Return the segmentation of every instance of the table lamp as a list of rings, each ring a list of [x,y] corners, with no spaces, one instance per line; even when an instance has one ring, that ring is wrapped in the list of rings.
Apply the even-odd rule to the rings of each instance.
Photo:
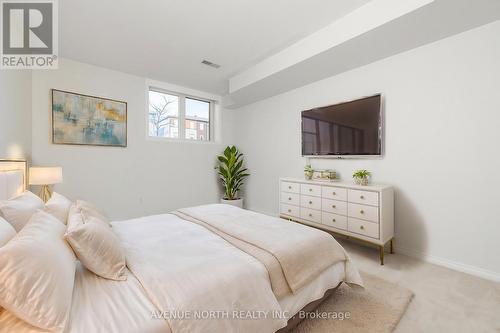
[[[63,182],[62,167],[31,167],[29,170],[29,185],[42,185],[39,195],[42,200],[46,202],[51,198],[52,192],[50,186],[51,185]]]

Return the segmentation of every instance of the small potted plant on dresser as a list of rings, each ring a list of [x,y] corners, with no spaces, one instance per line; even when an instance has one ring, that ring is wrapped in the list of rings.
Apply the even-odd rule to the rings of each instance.
[[[242,187],[244,178],[248,176],[247,170],[243,165],[243,154],[234,146],[227,146],[223,153],[217,157],[218,165],[216,168],[218,170],[218,174],[224,189],[224,194],[221,203],[227,204],[243,208],[243,199],[238,197],[238,192]]]
[[[356,184],[365,186],[368,185],[371,174],[369,171],[365,170],[358,170],[353,173],[353,177],[354,181]]]
[[[305,179],[307,180],[311,180],[313,178],[314,170],[310,164],[308,164],[304,167],[304,171]]]

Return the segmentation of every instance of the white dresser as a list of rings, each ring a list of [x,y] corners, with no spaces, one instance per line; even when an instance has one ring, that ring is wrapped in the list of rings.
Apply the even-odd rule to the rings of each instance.
[[[390,241],[390,249],[392,254],[392,241],[394,237],[394,201],[393,190],[391,186],[379,185],[360,186],[346,183],[323,181],[311,181],[289,178],[280,178],[280,217],[287,219],[375,244],[379,247],[381,264],[383,265],[384,255],[384,246]]]

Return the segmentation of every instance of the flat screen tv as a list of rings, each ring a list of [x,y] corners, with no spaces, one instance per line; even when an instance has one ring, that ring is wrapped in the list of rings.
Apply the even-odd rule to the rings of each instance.
[[[381,94],[376,95],[338,104],[302,111],[302,156],[330,156],[334,157],[351,156],[380,156],[382,153],[382,128],[381,105]]]

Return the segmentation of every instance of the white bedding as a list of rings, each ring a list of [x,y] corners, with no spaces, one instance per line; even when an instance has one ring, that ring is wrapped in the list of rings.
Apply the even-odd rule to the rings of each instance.
[[[75,287],[73,295],[70,319],[66,332],[85,333],[127,332],[146,333],[170,333],[167,323],[163,320],[151,319],[151,315],[156,309],[144,292],[138,280],[130,273],[126,281],[116,281],[104,279],[97,276],[84,268],[81,264],[77,263],[75,279]],[[39,333],[47,331],[34,327],[19,319],[8,311],[0,309],[0,333]]]
[[[151,313],[172,310],[171,314],[179,314],[182,310],[190,312],[198,310],[261,310],[280,311],[292,316],[310,302],[322,297],[326,290],[337,286],[346,276],[346,271],[358,274],[354,267],[346,267],[345,262],[338,262],[320,274],[317,278],[294,294],[289,294],[278,301],[272,291],[267,270],[258,260],[234,247],[219,237],[200,226],[169,214],[165,214],[112,223],[124,246],[130,270],[127,281],[115,281],[99,278],[82,267],[77,267],[74,293],[68,332],[177,332],[231,332],[237,330],[241,332],[273,332],[286,325],[286,319],[268,318],[264,320],[244,320],[232,321],[215,319],[206,321],[194,320],[153,319]],[[4,310],[0,309],[0,332],[44,332],[30,326]]]

